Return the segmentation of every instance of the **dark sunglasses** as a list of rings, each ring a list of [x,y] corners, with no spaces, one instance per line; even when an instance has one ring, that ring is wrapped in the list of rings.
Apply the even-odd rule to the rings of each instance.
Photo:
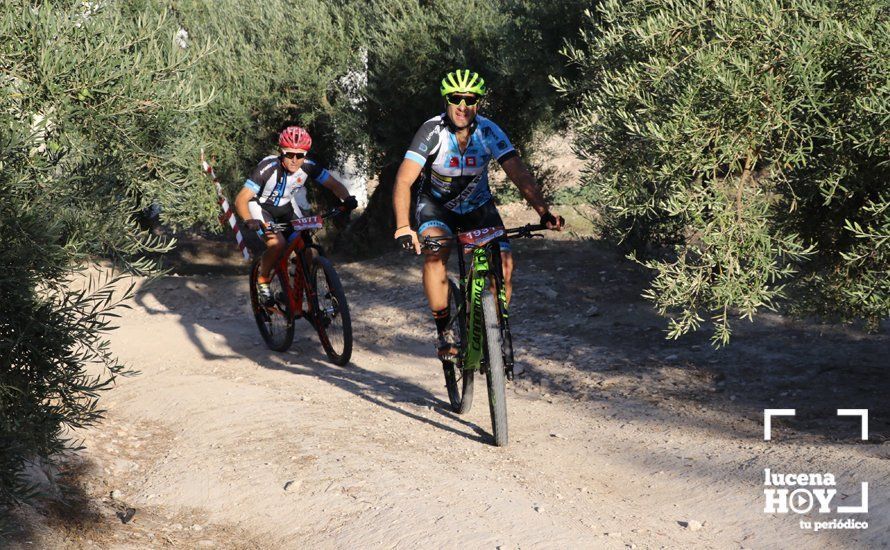
[[[466,106],[472,106],[476,105],[480,98],[477,96],[466,96],[453,94],[449,94],[445,96],[448,103],[455,106],[460,105],[462,101]]]
[[[306,153],[289,152],[285,152],[283,156],[289,159],[303,159],[306,155]]]

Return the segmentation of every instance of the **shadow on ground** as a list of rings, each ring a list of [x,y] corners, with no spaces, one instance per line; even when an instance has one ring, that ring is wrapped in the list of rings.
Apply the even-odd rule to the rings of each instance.
[[[737,321],[732,342],[725,348],[714,351],[704,330],[675,341],[664,339],[665,323],[639,295],[647,283],[647,274],[600,241],[516,241],[515,296],[511,312],[517,359],[533,365],[525,380],[576,399],[620,396],[653,405],[666,400],[719,409],[730,415],[760,415],[763,408],[797,408],[797,417],[776,422],[777,430],[789,429],[789,437],[806,434],[825,441],[851,441],[847,433],[858,434],[855,418],[836,417],[836,409],[868,408],[871,440],[879,443],[890,438],[890,380],[885,371],[890,340],[886,333],[867,334],[850,327],[791,320],[775,314],[760,315],[755,322]],[[428,358],[432,328],[419,285],[419,261],[401,254],[388,254],[370,261],[338,264],[353,312],[357,346],[383,357],[394,352]],[[246,266],[241,264],[241,277],[167,277],[140,294],[136,301],[148,314],[158,310],[144,301],[145,292],[154,295],[164,313],[177,312],[191,339],[208,361],[224,357],[209,351],[196,333],[199,328],[224,336],[231,350],[251,349],[260,339],[246,306]],[[392,387],[388,400],[425,391],[397,380],[383,380],[359,365],[346,370],[316,366],[314,372],[358,394]],[[298,320],[297,336],[312,329]],[[713,427],[724,433],[728,426]],[[545,369],[548,364],[565,368]],[[261,359],[252,352],[243,355]]]
[[[762,443],[762,409],[767,408],[795,408],[798,416],[775,421],[774,437],[792,445],[844,444],[861,457],[874,456],[881,443],[890,439],[890,381],[885,372],[890,341],[886,332],[867,334],[853,327],[792,320],[775,314],[760,315],[755,322],[737,321],[732,343],[724,349],[714,350],[705,331],[674,341],[664,339],[666,324],[639,295],[647,283],[647,274],[600,241],[516,241],[515,291],[511,314],[517,360],[528,364],[528,373],[513,385],[601,407],[605,415],[681,429],[691,426],[747,444]],[[199,334],[205,331],[223,337],[228,352],[244,356],[264,367],[323,380],[372,404],[470,440],[488,442],[487,430],[452,414],[443,397],[401,378],[376,372],[366,365],[331,366],[307,323],[298,320],[297,339],[291,352],[279,355],[265,349],[247,308],[246,265],[234,266],[238,276],[168,277],[140,292],[137,302],[146,313],[177,313],[192,341],[208,361],[230,356],[209,351]],[[390,253],[366,262],[337,262],[353,313],[356,344],[365,355],[413,357],[428,364],[432,351],[432,324],[421,292],[418,259]],[[740,476],[745,464],[705,464],[691,470],[686,459],[663,458],[673,471],[693,474],[711,484]],[[837,409],[869,409],[870,442],[860,443],[858,419],[836,416]],[[400,405],[410,403],[433,408],[442,421],[415,414]]]

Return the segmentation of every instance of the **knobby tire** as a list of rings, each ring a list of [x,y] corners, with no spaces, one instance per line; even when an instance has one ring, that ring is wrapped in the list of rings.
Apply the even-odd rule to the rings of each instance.
[[[460,358],[455,361],[443,361],[443,368],[451,409],[458,414],[464,414],[471,409],[473,401],[473,394],[474,370],[462,370],[462,362]],[[467,329],[466,325],[467,319],[463,296],[458,286],[453,279],[449,278],[449,306],[451,314],[450,324],[457,339],[458,348],[462,355],[466,339]]]
[[[490,291],[486,290],[482,297],[483,314],[486,342],[487,374],[486,379],[488,391],[489,405],[494,442],[496,446],[506,446],[508,442],[508,433],[506,399],[506,383],[505,368],[502,353],[502,343],[500,317],[496,303],[496,298]]]
[[[345,366],[350,360],[353,346],[353,342],[350,312],[341,281],[330,260],[322,256],[318,256],[313,260],[310,281],[317,294],[318,308],[315,325],[322,345],[330,361],[339,366]]]
[[[291,308],[287,290],[276,267],[271,273],[270,288],[276,303],[268,307],[260,303],[257,287],[257,279],[261,260],[257,259],[252,264],[249,281],[251,303],[258,328],[266,344],[270,349],[280,352],[287,351],[292,344],[294,333],[294,314]]]

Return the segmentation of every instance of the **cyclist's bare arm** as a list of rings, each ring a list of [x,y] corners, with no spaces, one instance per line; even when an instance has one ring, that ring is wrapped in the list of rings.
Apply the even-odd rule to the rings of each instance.
[[[525,199],[540,216],[550,213],[557,221],[561,218],[549,209],[543,197],[540,189],[534,177],[522,161],[519,156],[514,156],[503,162],[502,166],[507,176],[517,187]],[[548,223],[548,228],[562,230],[562,225]]]
[[[422,166],[413,160],[403,159],[396,176],[393,192],[393,207],[396,225],[395,238],[405,235],[411,236],[417,254],[421,253],[420,243],[415,232],[411,229],[409,216],[411,196],[411,188],[421,172]]]
[[[346,200],[350,195],[348,189],[339,181],[332,175],[329,176],[322,185],[324,187],[328,189],[334,193],[340,200]]]
[[[239,217],[246,222],[252,218],[248,206],[249,201],[257,194],[247,187],[242,187],[235,199],[234,204],[235,210]]]

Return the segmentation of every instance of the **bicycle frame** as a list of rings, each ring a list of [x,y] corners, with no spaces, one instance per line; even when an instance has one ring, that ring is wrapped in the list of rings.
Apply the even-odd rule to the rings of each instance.
[[[314,327],[315,321],[312,314],[318,309],[318,302],[315,290],[307,282],[307,276],[309,267],[306,262],[305,251],[311,246],[307,246],[303,237],[303,231],[321,227],[321,225],[312,225],[313,217],[298,220],[292,223],[310,220],[310,225],[301,226],[295,225],[294,230],[284,251],[274,265],[274,269],[278,272],[280,280],[287,291],[289,304],[294,317],[305,316]],[[295,269],[295,276],[292,282],[288,268],[288,261],[293,253],[295,258],[299,258],[298,269]],[[335,208],[320,216],[314,217],[322,220],[339,214],[344,211],[339,208]],[[303,311],[303,304],[304,290],[307,303],[307,310]],[[287,224],[272,224],[282,227]],[[319,251],[323,255],[320,248],[316,247]]]
[[[458,312],[458,316],[465,315],[467,319],[466,340],[461,347],[460,366],[462,370],[476,370],[485,366],[485,328],[483,324],[482,305],[482,293],[490,276],[497,301],[501,319],[502,355],[508,379],[513,379],[514,360],[506,294],[504,284],[502,260],[499,245],[499,237],[536,237],[533,232],[549,229],[542,224],[528,224],[524,226],[508,229],[494,227],[473,230],[461,233],[459,227],[457,236],[424,237],[422,245],[435,252],[445,246],[441,242],[448,241],[456,243],[460,249],[458,256],[460,276],[460,291],[464,299],[464,306],[468,310]],[[469,270],[464,256],[467,252],[465,246],[472,247],[473,260]],[[467,236],[467,240],[462,240],[462,236]],[[495,246],[499,247],[495,253]]]
[[[275,269],[279,272],[279,276],[284,286],[288,291],[288,300],[292,311],[296,317],[302,315],[304,292],[307,300],[307,314],[315,310],[316,300],[315,291],[306,282],[306,275],[308,271],[304,254],[307,248],[301,232],[295,232],[289,244],[276,263]],[[289,261],[299,265],[292,281],[288,267]]]
[[[512,379],[513,357],[509,327],[506,294],[503,282],[502,262],[499,249],[495,254],[491,249],[499,244],[496,240],[472,249],[472,264],[468,273],[463,249],[458,256],[461,292],[464,296],[468,317],[466,338],[467,342],[462,360],[462,370],[478,370],[482,367],[485,354],[485,329],[483,325],[482,304],[482,296],[490,275],[494,284],[503,323],[504,339],[504,359],[508,374]]]

